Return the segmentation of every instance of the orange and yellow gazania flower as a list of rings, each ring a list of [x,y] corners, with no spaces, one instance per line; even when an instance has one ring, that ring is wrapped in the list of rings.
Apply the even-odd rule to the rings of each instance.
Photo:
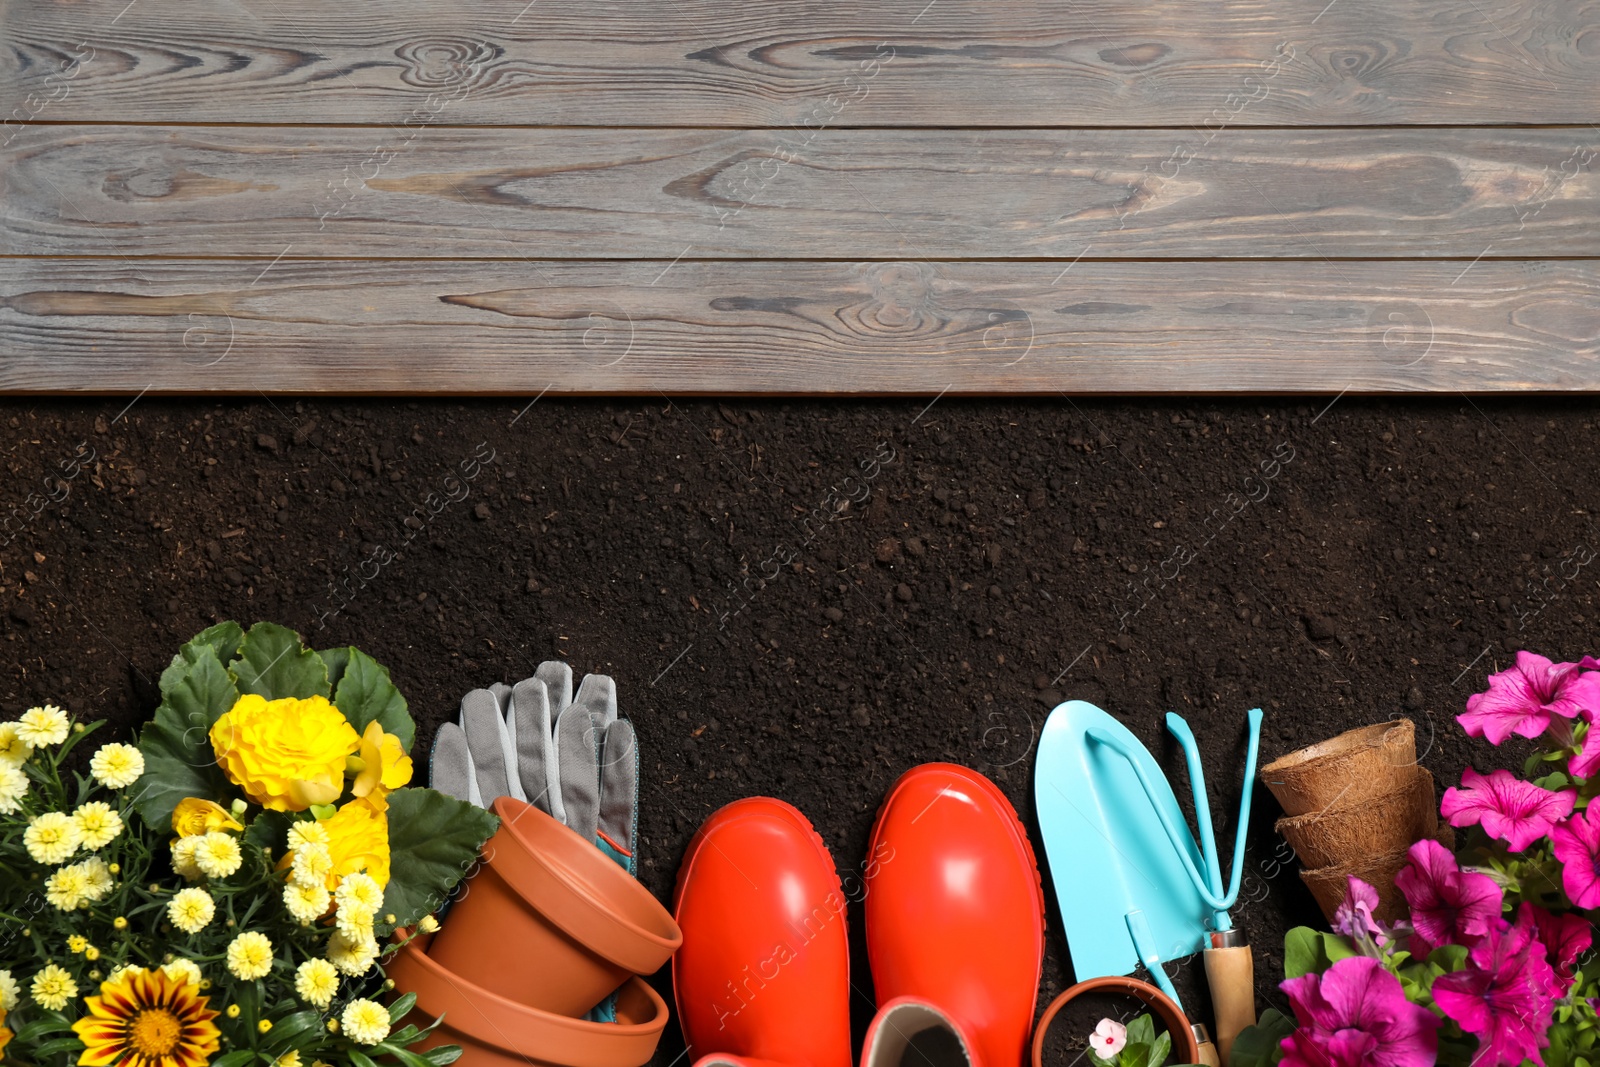
[[[86,1047],[77,1064],[85,1067],[204,1067],[220,1047],[220,1031],[212,1021],[218,1013],[207,1008],[208,1000],[187,976],[173,977],[160,970],[129,969],[115,981],[103,982],[98,996],[86,997],[87,1014],[71,1026]]]

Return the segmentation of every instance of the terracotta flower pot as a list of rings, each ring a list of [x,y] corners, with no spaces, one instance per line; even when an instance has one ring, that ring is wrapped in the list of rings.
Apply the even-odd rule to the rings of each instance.
[[[491,990],[513,1004],[565,1016],[581,1016],[632,976],[653,974],[678,949],[683,937],[674,919],[646,888],[589,842],[538,808],[504,796],[493,805],[503,824],[482,850],[483,863],[451,909],[428,951],[430,959],[462,981]]]
[[[1385,791],[1353,801],[1341,801],[1331,808],[1278,820],[1276,826],[1307,869],[1323,868],[1408,848],[1411,843],[1434,834],[1438,825],[1435,785],[1430,771],[1414,765]]]
[[[1279,758],[1259,770],[1259,778],[1276,797],[1287,816],[1298,816],[1336,806],[1344,806],[1393,788],[1416,762],[1414,724],[1406,718],[1353,730]]]
[[[385,964],[386,975],[395,982],[397,993],[416,993],[416,1007],[406,1020],[423,1028],[442,1014],[445,1020],[430,1036],[411,1048],[417,1052],[452,1043],[464,1049],[458,1067],[640,1067],[652,1058],[670,1013],[663,999],[638,977],[630,979],[617,994],[617,1023],[588,1022],[521,1005],[445,970],[430,954],[429,937],[418,937]]]

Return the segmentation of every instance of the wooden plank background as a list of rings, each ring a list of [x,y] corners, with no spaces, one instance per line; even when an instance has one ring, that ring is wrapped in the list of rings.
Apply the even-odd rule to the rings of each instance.
[[[1600,127],[1600,0],[1222,3],[1027,0],[995,5],[679,0],[597,6],[566,0],[393,0],[352,8],[279,0],[200,6],[176,0],[0,0],[0,391],[930,393],[1573,391],[1600,386]]]

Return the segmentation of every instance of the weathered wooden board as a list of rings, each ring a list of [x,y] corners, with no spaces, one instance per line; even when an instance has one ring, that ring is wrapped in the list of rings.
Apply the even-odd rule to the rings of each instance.
[[[0,390],[231,392],[706,393],[1192,393],[1593,389],[1600,352],[1600,265],[1592,261],[1372,262],[1080,262],[1070,269],[1041,262],[503,262],[116,260],[8,259],[0,266]]]
[[[1076,131],[832,130],[800,135],[787,131],[442,128],[417,131],[260,127],[44,126],[28,130],[0,151],[0,254],[110,254],[596,258],[1421,257],[1600,256],[1600,131],[1592,129],[1234,130],[1080,130]]]
[[[1016,0],[1006,3],[673,0],[599,5],[582,0],[388,0],[380,4],[331,4],[310,0],[254,0],[222,4],[177,0],[10,1],[6,6],[0,64],[0,115],[66,121],[365,123],[794,126],[884,125],[953,126],[1587,123],[1592,120],[1600,58],[1600,5],[1591,0],[1325,0],[1296,4],[1259,0],[1206,4],[1183,0]]]

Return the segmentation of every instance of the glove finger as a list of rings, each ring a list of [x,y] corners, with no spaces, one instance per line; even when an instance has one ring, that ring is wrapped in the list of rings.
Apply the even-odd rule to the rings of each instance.
[[[509,715],[509,699],[512,693],[512,688],[503,683],[497,682],[489,685],[488,690],[494,697],[502,715]]]
[[[459,726],[453,723],[445,723],[438,729],[431,752],[430,782],[433,789],[480,807],[484,807],[478,787],[475,770],[465,734]]]
[[[556,745],[558,752],[561,800],[565,816],[565,824],[587,840],[593,841],[598,824],[599,790],[598,740],[592,719],[582,706],[573,704],[560,714],[556,727]]]
[[[489,807],[501,796],[510,794],[505,739],[506,727],[493,693],[485,689],[477,689],[463,697],[461,708],[461,726],[472,761],[482,806]]]
[[[559,715],[572,701],[572,670],[566,662],[558,660],[549,660],[541,663],[534,676],[545,683],[553,715]]]
[[[509,720],[515,741],[517,775],[529,802],[564,822],[559,786],[559,767],[557,750],[553,742],[552,718],[548,693],[544,682],[536,677],[517,683],[511,695],[512,713]]]
[[[609,675],[588,674],[583,677],[578,690],[575,702],[586,707],[601,729],[608,727],[618,719],[616,688],[614,681]]]
[[[636,822],[638,770],[639,759],[635,732],[630,721],[618,719],[605,730],[601,755],[598,830],[614,847],[631,859],[633,854]]]

